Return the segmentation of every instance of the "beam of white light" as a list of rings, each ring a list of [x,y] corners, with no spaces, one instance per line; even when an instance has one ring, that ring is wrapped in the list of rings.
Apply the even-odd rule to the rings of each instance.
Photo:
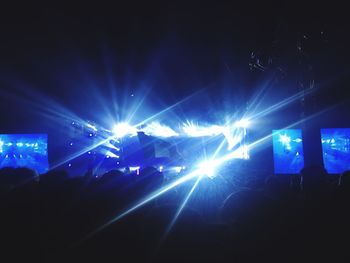
[[[152,122],[149,124],[144,128],[141,130],[146,133],[145,134],[157,137],[172,137],[179,136],[179,134],[169,127],[161,124],[158,122]]]
[[[165,232],[161,240],[161,242],[166,239],[172,228],[186,205],[187,205],[188,201],[193,193],[197,187],[200,181],[203,177],[205,175],[201,169],[203,169],[203,167],[199,167],[201,168],[197,170],[198,173],[202,173],[197,179],[195,183],[186,197],[180,206]],[[210,164],[212,166],[208,168],[213,171],[211,174],[213,175],[214,171],[215,167],[215,162],[213,161],[222,148],[225,142],[225,140],[223,140],[217,148],[211,158],[210,161],[205,163],[206,165]]]
[[[79,242],[78,243],[78,244],[94,236],[98,233],[117,221],[123,218],[134,211],[143,206],[162,195],[172,189],[183,183],[188,181],[197,176],[198,176],[198,171],[196,170],[186,175],[171,183],[152,193],[135,205],[129,209],[128,209],[122,213],[106,223],[99,227],[95,230],[87,235],[84,239]]]
[[[212,160],[213,158],[214,160],[223,147],[225,143],[225,139],[224,139],[217,148],[212,156]],[[226,140],[228,140],[227,137]]]
[[[256,114],[249,116],[249,119],[257,119],[261,117],[269,114],[289,105],[290,104],[315,91],[315,89],[313,89],[309,88],[309,89],[304,90],[297,93],[265,109],[261,111]]]
[[[3,96],[10,101],[15,101],[18,105],[22,105],[24,107],[28,110],[32,111],[39,114],[44,117],[52,120],[59,123],[59,125],[62,125],[62,119],[66,120],[83,122],[84,121],[75,114],[51,98],[40,93],[34,89],[26,85],[25,87],[20,87],[19,90],[21,90],[21,98],[16,94],[3,90],[0,92],[0,96]],[[25,96],[25,95],[30,96],[30,98]]]
[[[151,90],[150,88],[147,88],[146,91],[141,92],[143,93],[143,95],[141,99],[140,99],[132,111],[127,118],[127,122],[130,123],[134,117],[136,113],[143,104],[146,98]]]
[[[214,178],[215,176],[215,170],[217,167],[218,166],[215,160],[213,159],[209,160],[206,160],[200,163],[198,167],[198,171],[201,175],[205,175],[209,177],[210,178]]]
[[[266,92],[269,87],[269,85],[272,80],[272,78],[268,79],[270,80],[267,80],[251,99],[248,104],[247,111],[247,112],[254,113],[259,107],[263,100],[266,95]]]
[[[164,113],[178,106],[184,102],[188,100],[199,93],[203,91],[201,90],[198,91],[190,95],[179,101],[168,107],[153,115],[139,123],[134,126],[137,127],[138,127],[142,125],[147,123],[147,122],[151,121]]]
[[[187,204],[191,196],[197,187],[200,181],[203,177],[203,175],[198,177],[196,181],[191,189],[179,207],[174,216],[174,217],[168,226],[161,240],[161,241],[165,240],[168,235],[175,224],[178,218],[183,210]]]

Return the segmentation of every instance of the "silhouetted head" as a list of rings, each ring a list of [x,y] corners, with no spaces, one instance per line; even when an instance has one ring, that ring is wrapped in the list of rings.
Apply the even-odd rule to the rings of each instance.
[[[34,170],[28,168],[22,167],[20,168],[16,168],[15,171],[16,176],[20,184],[21,183],[28,183],[37,181],[39,177],[38,173]]]
[[[101,176],[100,181],[103,182],[110,182],[114,181],[124,175],[123,172],[122,172],[118,170],[111,170]]]
[[[339,181],[339,185],[343,187],[348,187],[346,188],[350,187],[350,170],[343,172],[340,176]]]
[[[269,199],[262,193],[258,191],[248,190],[243,190],[229,195],[224,202],[221,208],[220,214],[222,219],[224,223],[231,224],[236,224],[243,225],[251,224],[253,225],[264,219],[267,214],[269,208],[271,203]]]
[[[40,184],[45,185],[57,185],[65,183],[69,178],[69,175],[67,171],[63,170],[52,170],[40,176]]]
[[[317,165],[314,165],[305,167],[301,170],[301,182],[305,188],[306,187],[321,184],[323,184],[327,182],[328,174],[326,170],[321,166]]]

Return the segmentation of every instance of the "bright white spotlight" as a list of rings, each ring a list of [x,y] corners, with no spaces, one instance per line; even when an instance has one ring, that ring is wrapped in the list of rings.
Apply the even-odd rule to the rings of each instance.
[[[127,135],[136,135],[137,133],[137,129],[134,127],[133,127],[126,123],[119,123],[114,126],[113,131],[115,135],[117,138],[121,138]]]
[[[242,119],[240,120],[235,122],[235,127],[240,128],[248,128],[250,124],[250,121],[247,119]]]
[[[285,135],[279,135],[279,140],[283,146],[284,146],[286,150],[291,150],[291,137],[287,136],[289,135],[283,134]]]
[[[214,161],[210,160],[206,160],[199,164],[198,173],[201,175],[205,175],[209,177],[210,178],[214,178],[216,174],[215,175],[216,163]]]
[[[279,141],[284,145],[290,144],[291,140],[291,138],[287,135],[283,134],[285,135],[280,135],[279,137]]]

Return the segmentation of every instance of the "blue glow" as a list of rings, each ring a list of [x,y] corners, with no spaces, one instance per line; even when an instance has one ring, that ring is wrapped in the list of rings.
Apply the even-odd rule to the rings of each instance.
[[[39,173],[43,173],[47,172],[49,167],[48,163],[47,142],[47,135],[43,134],[0,134],[0,168],[5,167],[26,167],[35,170]]]
[[[334,174],[338,174],[350,169],[350,128],[335,128],[333,129],[321,129],[321,138],[323,154],[323,159],[325,168],[329,173]]]
[[[283,130],[273,130],[272,136],[273,138],[274,167],[275,173],[278,174],[295,174],[299,173],[304,166],[304,159],[302,139],[302,133],[300,129],[287,129]]]

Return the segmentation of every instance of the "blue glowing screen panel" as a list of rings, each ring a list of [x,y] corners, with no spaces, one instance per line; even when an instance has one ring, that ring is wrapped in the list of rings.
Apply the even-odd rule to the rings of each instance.
[[[0,168],[7,167],[26,167],[35,170],[39,173],[43,173],[47,172],[49,167],[48,162],[47,139],[47,134],[0,134]]]
[[[300,173],[300,171],[304,166],[304,158],[302,136],[302,131],[299,129],[287,129],[283,130],[273,130],[272,136],[273,140],[274,169],[275,174],[295,174]]]
[[[328,173],[335,174],[341,173],[347,170],[350,170],[350,128],[334,128],[332,129],[321,129],[321,139],[323,155],[323,159],[325,168],[328,172]]]

